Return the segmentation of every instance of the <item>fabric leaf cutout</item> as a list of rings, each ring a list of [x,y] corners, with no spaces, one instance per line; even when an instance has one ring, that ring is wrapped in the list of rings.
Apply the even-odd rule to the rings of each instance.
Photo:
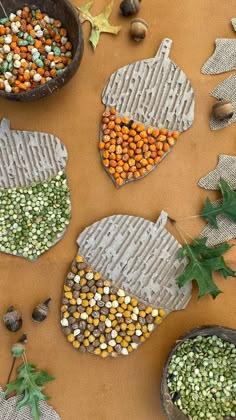
[[[208,247],[206,244],[207,238],[200,239],[194,239],[193,245],[186,244],[179,254],[179,258],[189,258],[189,263],[182,274],[178,276],[177,281],[178,286],[181,287],[190,282],[196,280],[199,288],[198,299],[205,295],[210,294],[214,299],[221,293],[222,293],[215,283],[212,275],[214,271],[219,271],[225,277],[229,276],[236,277],[236,273],[227,266],[222,256],[231,246],[225,243],[213,249]]]
[[[92,1],[81,7],[78,7],[81,24],[85,22],[85,21],[89,21],[92,27],[90,36],[89,40],[95,50],[97,46],[102,32],[114,34],[118,34],[122,26],[111,26],[108,20],[111,13],[113,5],[113,1],[107,6],[105,8],[102,13],[94,17],[90,13],[90,9],[94,1]]]
[[[205,218],[213,227],[218,228],[218,224],[217,221],[216,216],[220,215],[224,215],[230,219],[234,222],[236,222],[236,192],[234,192],[225,180],[221,179],[219,184],[223,197],[223,202],[220,206],[214,207],[213,206],[208,198],[207,198],[204,210],[201,212],[201,216]]]
[[[224,38],[222,39],[217,39],[215,43],[216,47],[213,54],[202,67],[201,72],[204,74],[214,75],[234,70],[236,70],[236,39],[230,39]],[[235,91],[236,83],[236,75],[234,74],[228,78],[221,83],[211,92],[211,96],[215,98],[220,101],[225,100],[231,101],[234,111],[234,115],[228,120],[219,120],[215,118],[213,114],[211,115],[210,126],[212,130],[217,130],[225,127],[230,125],[236,121],[236,95]],[[230,20],[235,32],[236,30],[236,18]]]
[[[235,55],[236,47],[236,39],[230,39],[225,38],[221,39],[216,39],[215,44],[215,50],[213,54],[202,67],[201,72],[204,74],[218,74],[232,70],[236,70],[236,53]],[[232,19],[231,22],[235,31],[236,29],[236,19]]]

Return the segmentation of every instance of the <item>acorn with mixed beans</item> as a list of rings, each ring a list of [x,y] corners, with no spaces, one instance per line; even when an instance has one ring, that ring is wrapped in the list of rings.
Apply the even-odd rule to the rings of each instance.
[[[61,323],[63,331],[66,336],[68,341],[77,349],[82,352],[89,352],[100,356],[104,358],[108,356],[128,355],[147,339],[156,326],[161,323],[166,311],[161,308],[158,309],[141,302],[138,298],[127,293],[121,288],[116,287],[112,282],[103,278],[99,273],[95,271],[87,264],[82,256],[78,255],[72,264],[71,270],[67,276],[64,287],[61,310]]]

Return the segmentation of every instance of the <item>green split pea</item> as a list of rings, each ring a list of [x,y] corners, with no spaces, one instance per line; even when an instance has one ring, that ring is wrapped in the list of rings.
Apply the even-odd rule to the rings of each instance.
[[[59,172],[58,175],[45,182],[32,184],[30,187],[6,189],[0,189],[0,251],[16,255],[22,256],[32,261],[38,258],[41,254],[49,249],[61,237],[68,225],[71,217],[70,202],[70,194],[66,176],[63,172]]]
[[[225,417],[236,418],[236,346],[216,336],[203,337],[198,335],[195,339],[188,339],[179,346],[170,361],[167,373],[167,383],[172,400],[177,407],[191,420],[223,420]]]

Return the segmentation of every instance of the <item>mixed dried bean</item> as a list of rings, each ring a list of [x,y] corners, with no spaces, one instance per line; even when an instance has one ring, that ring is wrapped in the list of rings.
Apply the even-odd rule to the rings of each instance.
[[[103,165],[112,178],[116,186],[120,187],[127,182],[137,179],[145,175],[153,169],[163,158],[174,145],[180,133],[167,130],[166,128],[156,129],[152,127],[145,128],[143,124],[136,122],[125,116],[119,116],[114,108],[103,112],[102,125],[102,138],[98,146],[101,152],[102,161]]]
[[[24,91],[28,91],[42,85],[61,74],[72,61],[72,45],[68,38],[67,29],[63,28],[61,21],[50,17],[39,9],[33,10],[26,6],[22,9],[18,10],[16,14],[11,13],[9,17],[0,19],[0,90],[4,90],[9,93],[19,93]]]
[[[160,324],[165,314],[164,309],[156,309],[139,302],[137,298],[133,297],[126,293],[123,289],[115,287],[110,281],[103,279],[99,273],[92,270],[79,254],[73,264],[65,282],[61,310],[61,324],[68,341],[77,349],[82,352],[89,352],[104,357],[111,356],[115,357],[120,354],[127,355],[135,349],[148,338],[157,324]]]

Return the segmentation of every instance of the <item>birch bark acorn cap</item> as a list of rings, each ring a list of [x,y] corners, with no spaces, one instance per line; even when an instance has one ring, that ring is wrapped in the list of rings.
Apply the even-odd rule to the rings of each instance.
[[[103,277],[113,282],[114,285],[121,288],[145,302],[156,307],[160,306],[169,312],[185,308],[191,297],[191,284],[179,289],[176,283],[177,276],[182,273],[186,265],[186,260],[181,260],[177,257],[180,250],[181,246],[173,236],[166,230],[165,225],[167,221],[167,214],[162,212],[156,223],[151,222],[140,217],[124,215],[119,215],[108,217],[97,222],[87,228],[79,235],[77,242],[79,249],[79,254],[84,256],[87,262],[95,269],[100,272]]]
[[[66,166],[67,156],[66,148],[56,136],[46,133],[35,132],[27,131],[11,130],[9,120],[4,118],[1,122],[0,129],[0,188],[6,188],[25,187],[29,186],[34,182],[42,182],[47,180],[52,177],[57,175],[59,171],[64,170]]]
[[[141,122],[146,125],[151,125],[158,128],[162,127],[180,132],[184,131],[191,127],[194,119],[194,93],[191,83],[185,74],[169,57],[172,41],[171,39],[165,38],[162,42],[155,58],[145,59],[121,68],[112,74],[103,91],[102,96],[102,101],[105,106],[109,108],[114,107],[121,114]]]

